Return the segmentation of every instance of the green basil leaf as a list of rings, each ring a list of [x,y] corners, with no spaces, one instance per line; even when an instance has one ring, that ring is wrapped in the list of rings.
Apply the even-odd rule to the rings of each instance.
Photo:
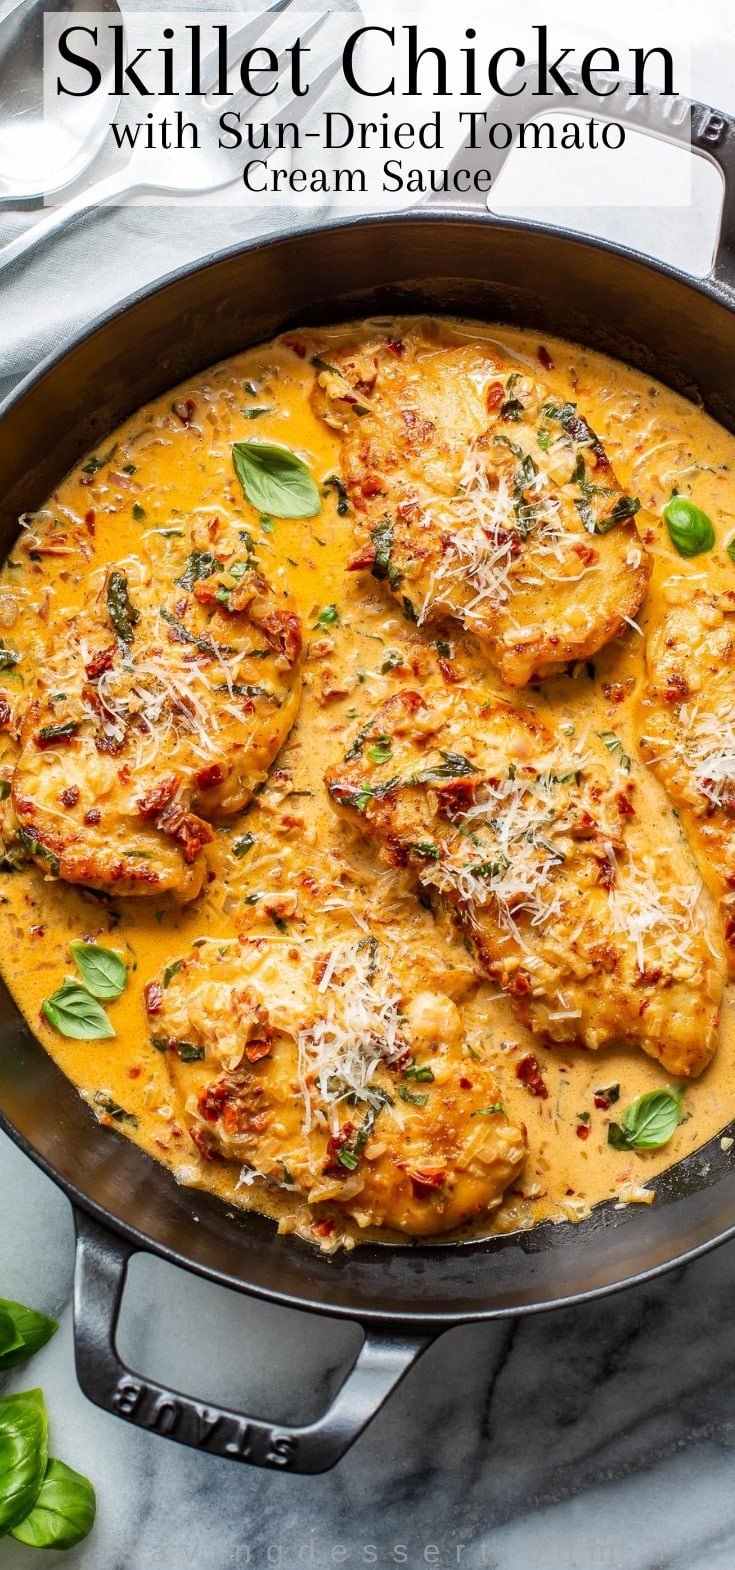
[[[34,1506],[45,1475],[47,1460],[47,1417],[43,1394],[39,1388],[0,1398],[0,1536],[7,1534],[30,1513]]]
[[[106,596],[108,616],[120,644],[129,649],[134,637],[134,627],[139,620],[139,613],[130,601],[127,577],[118,568],[111,572],[107,582]]]
[[[668,1143],[681,1122],[684,1091],[678,1087],[665,1087],[644,1094],[635,1099],[624,1111],[619,1125],[611,1122],[608,1131],[608,1143],[616,1149],[655,1150]]]
[[[81,984],[72,978],[67,978],[61,987],[42,1003],[42,1011],[49,1024],[67,1038],[79,1040],[110,1039],[115,1038],[116,1032],[102,1007]]]
[[[726,548],[727,554],[730,559],[735,562],[735,536],[729,543]]]
[[[88,1479],[60,1461],[50,1457],[35,1505],[23,1520],[10,1531],[13,1538],[29,1546],[40,1548],[69,1549],[83,1540],[91,1530],[96,1516],[96,1498],[94,1488]]]
[[[0,1306],[0,1369],[3,1365],[4,1358],[23,1348],[23,1339],[19,1334],[12,1316]]]
[[[272,514],[281,518],[303,518],[316,516],[321,510],[319,491],[306,464],[291,450],[278,444],[255,440],[234,444],[232,449],[233,465],[247,499],[262,514]]]
[[[186,566],[182,573],[175,582],[190,591],[196,582],[208,577],[223,566],[222,560],[210,551],[195,550],[189,554]]]
[[[35,1354],[48,1341],[58,1328],[56,1321],[15,1301],[0,1299],[0,1371],[4,1371],[25,1361]],[[13,1334],[12,1345],[7,1336],[6,1321],[10,1324]]]
[[[116,999],[124,990],[127,983],[127,967],[120,954],[103,946],[78,940],[70,943],[70,949],[86,989],[93,997],[108,1000]]]
[[[715,544],[715,533],[710,517],[688,499],[680,496],[673,496],[662,510],[672,544],[681,556],[689,558],[710,550]]]

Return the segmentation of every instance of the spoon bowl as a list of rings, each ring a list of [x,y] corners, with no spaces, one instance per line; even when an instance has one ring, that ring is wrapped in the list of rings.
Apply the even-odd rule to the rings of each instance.
[[[121,18],[117,0],[22,0],[0,22],[0,202],[31,200],[64,188],[78,178],[96,159],[116,107],[115,97],[106,94],[112,78],[112,34],[107,53],[103,35],[101,52],[97,57],[103,73],[103,91],[84,98],[65,96],[44,101],[43,45],[44,39],[44,15],[59,13],[68,25],[73,25],[75,16],[96,12],[117,21]]]

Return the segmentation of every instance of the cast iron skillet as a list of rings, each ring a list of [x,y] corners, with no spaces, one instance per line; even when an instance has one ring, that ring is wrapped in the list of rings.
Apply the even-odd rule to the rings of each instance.
[[[77,1373],[91,1400],[143,1427],[215,1454],[303,1472],[323,1472],[340,1458],[434,1335],[461,1322],[520,1314],[590,1298],[665,1270],[735,1234],[735,1175],[718,1139],[665,1174],[656,1184],[656,1205],[618,1210],[605,1203],[578,1226],[543,1225],[530,1233],[452,1246],[365,1247],[336,1258],[323,1258],[297,1239],[277,1237],[272,1223],[175,1183],[169,1173],[116,1133],[102,1128],[35,1039],[5,990],[1,994],[0,1122],[10,1135],[67,1192],[75,1208],[78,1242],[75,1306]],[[702,402],[718,421],[735,431],[735,120],[694,104],[692,145],[718,163],[725,180],[724,214],[714,272],[699,283],[636,254],[540,226],[442,211],[350,222],[229,251],[130,300],[29,376],[0,412],[0,539],[9,549],[20,513],[38,506],[70,466],[135,408],[207,364],[291,326],[394,310],[452,312],[560,333],[627,361]],[[128,1260],[136,1250],[148,1250],[212,1280],[275,1302],[358,1320],[366,1332],[359,1356],[327,1414],[304,1428],[281,1427],[194,1400],[131,1373],[116,1354],[115,1331]],[[682,139],[680,99],[655,122],[647,99],[617,104],[614,112],[659,135]]]

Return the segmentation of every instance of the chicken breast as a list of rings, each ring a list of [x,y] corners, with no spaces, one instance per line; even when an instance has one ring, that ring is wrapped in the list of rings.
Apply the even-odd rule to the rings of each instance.
[[[704,879],[720,905],[731,974],[735,976],[735,592],[693,594],[683,588],[684,603],[673,604],[646,642],[647,680],[638,709],[640,751],[660,779],[677,810]]]
[[[536,713],[457,689],[425,695],[405,691],[386,702],[348,748],[344,761],[326,775],[331,798],[379,847],[384,862],[415,867],[419,884],[450,902],[486,973],[510,994],[519,1019],[545,1042],[597,1049],[613,1043],[636,1043],[674,1075],[698,1075],[714,1053],[725,967],[716,914],[674,817],[662,807],[654,782],[625,756],[618,737],[589,731],[576,741],[552,734]]]
[[[342,433],[345,482],[355,517],[359,548],[352,565],[384,580],[409,617],[426,626],[451,616],[476,635],[505,683],[515,687],[554,674],[572,661],[590,656],[623,632],[643,600],[651,568],[632,519],[640,504],[623,493],[602,445],[573,403],[562,403],[521,368],[506,361],[485,342],[454,342],[432,324],[417,324],[399,340],[379,334],[316,354],[315,408],[324,420]]]
[[[270,588],[251,548],[235,538],[219,538],[217,552],[196,550],[155,573],[138,557],[109,568],[95,602],[81,614],[59,614],[50,626],[46,653],[19,719],[19,745],[5,834],[12,850],[31,855],[46,872],[71,882],[124,895],[171,894],[184,901],[198,894],[207,868],[201,850],[212,838],[211,819],[240,811],[265,776],[296,718],[301,692],[301,623],[290,602]]]
[[[491,1067],[462,1056],[462,1024],[458,1009],[447,994],[401,972],[400,956],[370,934],[336,940],[284,965],[282,946],[261,940],[239,948],[236,955],[192,952],[170,980],[147,987],[151,1035],[166,1057],[185,1123],[201,1155],[240,1163],[243,1181],[288,1187],[316,1207],[317,1225],[331,1227],[348,1215],[362,1227],[386,1227],[421,1237],[448,1231],[490,1216],[522,1167],[526,1151],[525,1131],[505,1116]]]

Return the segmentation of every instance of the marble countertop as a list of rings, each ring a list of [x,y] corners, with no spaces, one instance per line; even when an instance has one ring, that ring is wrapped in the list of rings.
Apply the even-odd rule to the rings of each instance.
[[[58,1316],[60,1331],[29,1367],[6,1379],[4,1389],[44,1386],[55,1446],[97,1484],[100,1514],[93,1535],[64,1561],[87,1570],[185,1570],[349,1565],[461,1566],[469,1570],[730,1570],[735,1560],[735,1353],[735,1244],[649,1285],[586,1306],[504,1324],[456,1329],[432,1347],[337,1469],[315,1479],[266,1473],[190,1451],[130,1427],[90,1405],[75,1383],[72,1344],[73,1221],[67,1199],[5,1137],[0,1135],[0,1291]],[[135,1369],[201,1396],[293,1422],[316,1416],[355,1345],[355,1329],[250,1301],[145,1256],[130,1269],[119,1347]],[[171,208],[101,212],[4,279],[0,392],[93,314],[144,282],[211,249],[214,228],[218,246],[289,222],[287,212],[191,211],[186,220]],[[717,183],[698,165],[690,208],[545,214],[640,246],[704,272],[716,222]],[[700,0],[694,81],[698,97],[735,108],[735,25],[721,0]],[[7,1539],[0,1545],[0,1566],[20,1570],[31,1563],[28,1550]],[[25,225],[27,213],[2,216],[0,242]]]

